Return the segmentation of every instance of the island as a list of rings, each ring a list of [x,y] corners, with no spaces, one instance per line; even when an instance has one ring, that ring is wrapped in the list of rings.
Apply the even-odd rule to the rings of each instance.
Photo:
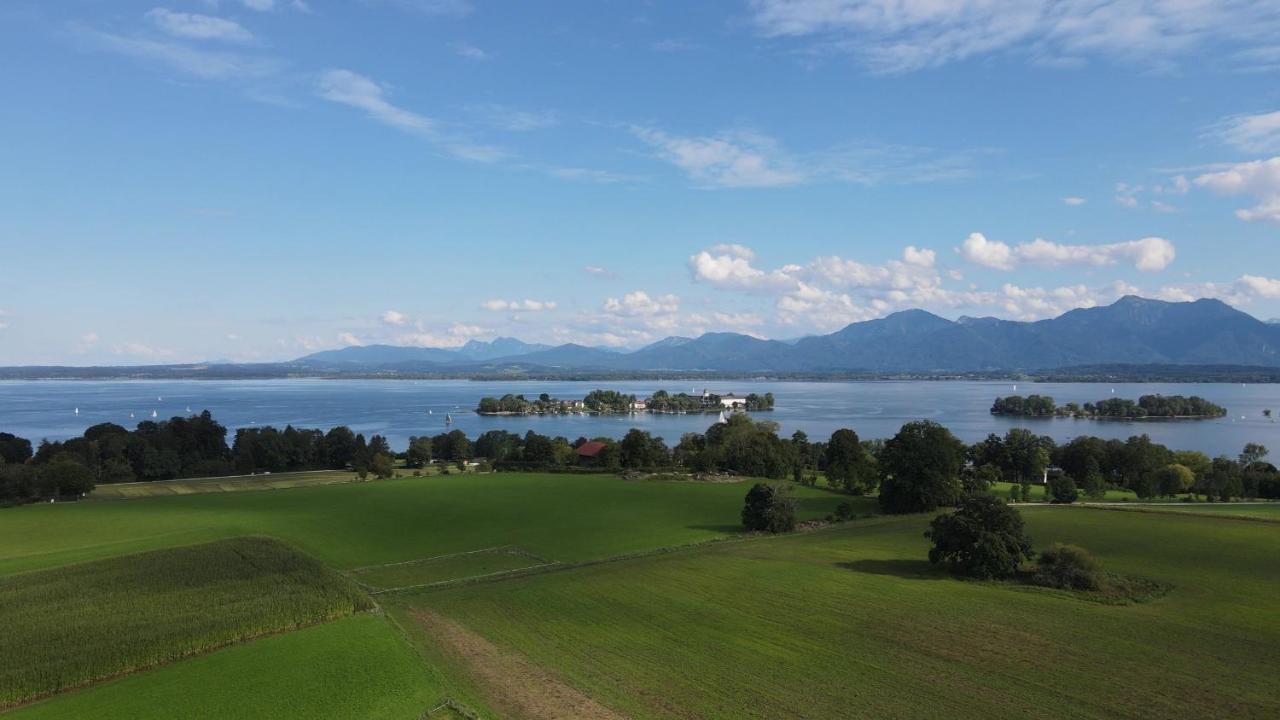
[[[775,406],[773,393],[739,395],[732,393],[721,395],[704,390],[701,394],[675,393],[659,390],[646,399],[612,390],[597,389],[590,392],[582,399],[559,399],[542,392],[535,400],[518,394],[507,394],[500,397],[483,397],[475,409],[478,415],[550,415],[573,414],[627,414],[641,412],[667,414],[716,413],[728,411],[770,411]]]
[[[1136,401],[1118,398],[1112,398],[1082,405],[1072,402],[1059,407],[1051,396],[1033,394],[1025,397],[1018,395],[996,398],[991,409],[991,414],[1030,417],[1070,417],[1127,420],[1162,419],[1202,419],[1222,417],[1227,413],[1226,409],[1198,396],[1165,395],[1143,395]]]

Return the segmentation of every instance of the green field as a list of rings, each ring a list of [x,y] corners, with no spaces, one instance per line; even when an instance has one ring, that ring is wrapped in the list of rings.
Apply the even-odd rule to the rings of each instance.
[[[1113,488],[1107,490],[1098,501],[1105,502],[1136,502],[1140,500],[1133,491]],[[992,484],[992,493],[1002,499],[1009,500],[1009,493],[1014,484],[1006,482],[997,482]],[[1030,488],[1031,502],[1045,502],[1046,490],[1044,485],[1032,484]],[[1149,500],[1145,502],[1177,502],[1177,499],[1164,499],[1162,500]],[[1081,492],[1080,502],[1093,501]]]
[[[495,645],[509,649],[626,717],[1049,717],[1276,717],[1280,710],[1275,678],[1280,666],[1280,619],[1274,604],[1280,589],[1280,527],[1194,517],[1049,508],[1026,510],[1030,530],[1040,547],[1058,539],[1090,547],[1109,568],[1175,584],[1170,595],[1142,605],[1109,606],[1050,591],[950,579],[925,563],[924,517],[864,520],[841,529],[762,541],[718,545],[672,556],[652,557],[403,597],[397,611],[408,623],[419,606],[462,625]],[[524,701],[501,681],[472,668],[479,693],[504,715],[521,715]],[[455,653],[459,667],[467,668],[466,649]]]
[[[1025,585],[956,581],[926,563],[925,516],[875,517],[817,531],[778,537],[743,538],[738,516],[749,483],[626,481],[613,476],[497,474],[439,476],[256,492],[208,493],[113,502],[27,506],[0,513],[0,586],[47,588],[12,604],[20,612],[62,598],[58,617],[0,619],[0,627],[25,626],[18,638],[0,634],[1,658],[45,651],[47,663],[76,662],[65,643],[74,636],[90,649],[147,613],[166,620],[153,637],[171,650],[212,619],[250,617],[257,601],[274,603],[289,595],[231,571],[198,598],[170,593],[138,559],[198,552],[198,547],[70,566],[66,563],[234,536],[269,534],[373,589],[382,610],[252,641],[55,697],[12,712],[18,718],[355,717],[415,718],[449,697],[489,718],[1064,717],[1273,717],[1280,713],[1280,618],[1273,599],[1280,596],[1280,523],[1240,521],[1232,512],[1273,513],[1280,505],[1169,504],[1152,507],[1116,503],[1127,512],[1043,505],[1021,509],[1038,548],[1059,540],[1085,545],[1108,570],[1172,585],[1170,593],[1149,602],[1116,606]],[[802,519],[820,517],[849,496],[799,488]],[[875,498],[853,498],[857,515],[875,513]],[[63,635],[62,614],[86,619]],[[465,578],[473,582],[394,590]]]
[[[359,717],[374,720],[413,720],[435,703],[445,688],[384,616],[362,614],[333,622],[247,643],[18,709],[4,717],[16,720],[60,720],[66,718],[94,718],[98,720],[171,720],[271,718],[306,718],[310,720],[348,720]]]
[[[1148,512],[1179,513],[1217,517],[1280,521],[1280,502],[1245,502],[1223,503],[1202,503],[1168,503],[1156,505],[1119,505],[1114,508],[1107,508],[1135,512]]]
[[[548,559],[564,562],[595,559],[655,548],[707,540],[739,532],[741,503],[750,483],[623,481],[609,475],[561,475],[512,473],[437,476],[300,488],[286,491],[218,493],[114,502],[34,505],[4,510],[0,527],[0,575],[150,549],[255,534],[277,537],[336,567],[346,569],[512,545]],[[824,516],[845,497],[822,490],[798,488],[802,518]],[[869,513],[875,500],[862,499]]]
[[[371,603],[351,582],[312,559],[270,538],[242,538],[203,545],[163,550],[18,575],[0,580],[0,649],[0,707],[81,684],[138,670],[235,642],[328,620],[372,607]]]

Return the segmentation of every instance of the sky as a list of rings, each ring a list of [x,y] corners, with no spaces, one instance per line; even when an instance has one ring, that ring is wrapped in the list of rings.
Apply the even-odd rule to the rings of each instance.
[[[322,349],[373,343],[446,347],[501,336],[632,349],[668,336],[727,330],[786,340],[917,307],[943,315],[1038,319],[1136,294],[1171,300],[1218,297],[1262,319],[1280,318],[1280,5],[1271,0],[740,0],[699,3],[592,0],[537,3],[447,0],[5,0],[0,18],[0,365],[283,361]]]

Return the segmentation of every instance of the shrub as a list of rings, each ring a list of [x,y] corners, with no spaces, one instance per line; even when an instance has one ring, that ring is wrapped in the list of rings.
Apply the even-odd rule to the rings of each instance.
[[[931,563],[944,565],[955,574],[982,579],[1006,578],[1015,575],[1023,560],[1032,558],[1031,542],[1024,530],[1023,521],[1018,511],[996,497],[975,495],[962,498],[955,512],[935,518],[924,536],[934,541],[928,556]]]
[[[795,502],[785,486],[762,483],[757,483],[747,493],[741,517],[744,527],[750,531],[764,531],[772,533],[790,532],[795,526]]]
[[[1075,590],[1099,590],[1102,585],[1102,576],[1097,562],[1083,547],[1055,542],[1040,554],[1037,569],[1033,577],[1033,582],[1041,586]]]
[[[842,522],[850,520],[855,517],[855,511],[853,505],[846,501],[838,504],[829,518],[831,521]]]

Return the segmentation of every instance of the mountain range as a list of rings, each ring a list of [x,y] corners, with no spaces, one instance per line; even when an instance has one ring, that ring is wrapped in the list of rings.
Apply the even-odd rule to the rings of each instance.
[[[835,332],[787,341],[769,340],[736,333],[707,333],[696,338],[670,337],[630,352],[572,344],[550,347],[502,337],[490,342],[473,341],[456,350],[378,345],[353,347],[316,353],[298,359],[289,365],[322,372],[433,372],[570,370],[577,371],[693,371],[786,373],[909,372],[954,372],[1039,370],[1091,365],[1195,365],[1280,366],[1280,324],[1263,322],[1214,298],[1175,303],[1127,295],[1111,305],[1073,310],[1055,318],[1028,322],[985,317],[949,320],[923,310],[906,310],[878,319],[851,324]]]

